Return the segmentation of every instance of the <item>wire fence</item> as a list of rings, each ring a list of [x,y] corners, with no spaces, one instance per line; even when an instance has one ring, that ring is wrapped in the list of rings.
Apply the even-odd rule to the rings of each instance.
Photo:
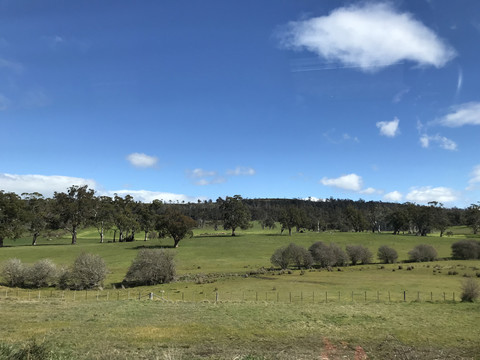
[[[93,290],[83,291],[67,290],[63,291],[53,290],[1,289],[0,294],[0,301],[42,301],[55,300],[67,302],[90,301],[152,301],[196,303],[206,302],[210,303],[229,302],[257,302],[303,304],[354,303],[391,302],[456,302],[460,300],[455,292],[401,291],[353,291],[349,292],[341,291],[297,291],[293,292],[269,291],[258,291],[248,290],[236,292],[223,292],[217,291],[209,292],[167,291],[159,290],[154,292],[144,290],[138,291],[134,289],[110,290]]]

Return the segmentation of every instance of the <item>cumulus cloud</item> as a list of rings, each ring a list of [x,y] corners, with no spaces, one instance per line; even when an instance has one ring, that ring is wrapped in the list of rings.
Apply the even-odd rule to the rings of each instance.
[[[438,37],[434,32],[408,13],[401,13],[392,6],[386,3],[365,3],[339,8],[333,11],[327,16],[317,17],[302,21],[290,22],[280,37],[282,45],[289,49],[308,50],[329,61],[339,62],[343,65],[349,67],[358,67],[365,71],[371,71],[406,60],[422,65],[430,65],[439,68],[443,66],[456,55],[455,50]]]
[[[427,148],[433,143],[437,144],[442,148],[446,150],[454,151],[457,150],[457,144],[453,141],[452,140],[438,134],[431,136],[425,134],[420,137],[420,141],[421,145],[423,148]]]
[[[389,137],[394,137],[399,134],[399,120],[396,116],[392,121],[389,122],[385,121],[381,121],[376,123],[377,128],[381,129],[380,130],[380,135],[386,136]]]
[[[326,186],[331,186],[346,190],[355,191],[361,191],[363,183],[362,177],[353,173],[351,174],[344,175],[337,178],[329,178],[325,177],[320,180],[321,183]]]
[[[64,192],[73,185],[83,186],[87,184],[90,189],[96,189],[98,186],[94,180],[74,177],[62,176],[55,175],[51,176],[43,175],[20,175],[0,173],[0,190],[3,190],[7,192],[14,192],[18,194],[36,192],[40,193],[46,197],[49,197],[53,196],[54,192]]]
[[[253,168],[249,167],[245,167],[237,166],[235,169],[231,170],[227,170],[227,175],[232,176],[252,176],[256,174],[256,172]]]
[[[160,200],[164,202],[196,202],[199,200],[208,200],[204,197],[195,197],[182,194],[178,194],[166,192],[159,192],[144,190],[118,190],[116,191],[108,191],[103,194],[113,197],[115,193],[116,194],[122,197],[129,195],[133,197],[137,201],[148,203],[152,202],[154,200]]]
[[[473,190],[479,186],[480,186],[480,165],[476,165],[478,166],[475,166],[471,174],[471,177],[467,184],[469,184],[466,190]]]
[[[127,161],[128,161],[134,166],[139,168],[143,168],[154,167],[156,166],[158,162],[158,158],[144,154],[145,153],[132,153],[126,157]]]
[[[406,200],[412,202],[421,203],[425,204],[432,201],[435,201],[443,203],[455,202],[458,198],[456,191],[452,189],[444,187],[435,187],[425,186],[427,187],[412,188],[406,196]]]
[[[449,127],[460,127],[466,125],[480,125],[480,102],[469,102],[456,106],[450,107],[450,112],[446,115],[436,121],[441,125]]]
[[[390,192],[384,195],[383,199],[386,201],[399,202],[402,200],[403,196],[400,192],[396,191],[392,191],[394,192]]]

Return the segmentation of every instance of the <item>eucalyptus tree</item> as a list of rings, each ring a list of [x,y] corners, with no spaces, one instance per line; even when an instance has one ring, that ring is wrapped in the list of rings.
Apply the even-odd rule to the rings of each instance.
[[[156,228],[159,232],[165,236],[171,237],[174,241],[173,247],[176,248],[178,247],[180,241],[187,236],[193,237],[192,230],[197,226],[197,222],[188,216],[184,215],[177,209],[173,207],[168,207],[166,211],[163,215],[159,217],[157,221]]]
[[[138,224],[135,218],[134,213],[135,202],[132,196],[127,195],[123,198],[115,194],[114,199],[114,209],[113,222],[119,232],[119,242],[122,242],[127,239],[134,241],[135,231],[138,226]]]
[[[302,222],[302,216],[301,212],[299,208],[295,206],[290,206],[285,209],[281,209],[278,220],[282,227],[282,229],[288,229],[289,235],[290,237],[292,233],[292,228],[299,227]]]
[[[52,204],[51,199],[45,199],[42,194],[36,192],[32,193],[23,193],[22,196],[25,202],[26,208],[25,215],[25,219],[28,229],[32,236],[32,246],[37,245],[37,241],[38,237],[47,227],[50,219],[52,215],[51,210],[51,206]]]
[[[135,216],[140,230],[144,232],[144,241],[148,241],[148,233],[154,229],[157,215],[155,213],[155,209],[158,204],[152,204],[137,203],[135,209]]]
[[[24,216],[23,207],[23,203],[17,194],[10,192],[5,193],[4,191],[0,190],[0,247],[4,247],[4,240],[8,238],[15,239],[19,237],[24,229],[23,227],[24,223],[23,216]]]
[[[467,226],[471,227],[473,232],[473,234],[477,234],[479,229],[480,229],[480,202],[477,204],[472,204],[466,209],[465,218]]]
[[[244,230],[248,228],[250,225],[251,214],[248,208],[242,201],[242,197],[239,195],[235,195],[232,197],[227,196],[224,201],[222,200],[220,207],[222,214],[223,221],[225,230],[232,229],[232,236],[236,236],[235,231],[238,227]]]
[[[88,189],[88,185],[80,186],[75,185],[68,188],[66,193],[60,192],[62,193],[54,192],[55,208],[60,226],[64,228],[72,234],[72,245],[76,244],[77,240],[77,232],[80,227],[88,225],[94,218],[93,206],[94,198],[94,189]]]
[[[101,196],[95,198],[93,205],[93,209],[94,217],[93,221],[98,232],[100,236],[100,243],[104,242],[105,231],[109,229],[113,226],[113,210],[114,210],[112,198],[107,196]]]

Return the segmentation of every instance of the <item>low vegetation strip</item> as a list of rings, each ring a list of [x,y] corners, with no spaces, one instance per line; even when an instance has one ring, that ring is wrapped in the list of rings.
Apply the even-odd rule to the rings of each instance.
[[[284,292],[269,289],[259,290],[249,290],[223,293],[219,291],[208,292],[198,291],[167,291],[159,289],[141,290],[134,289],[114,290],[100,290],[80,291],[70,290],[66,291],[52,290],[33,290],[2,288],[0,292],[0,300],[12,302],[23,302],[27,301],[36,302],[60,301],[72,303],[72,302],[97,301],[107,302],[136,300],[141,301],[158,301],[174,303],[199,303],[250,302],[304,304],[324,304],[337,303],[341,304],[356,303],[371,303],[378,302],[387,303],[410,302],[443,302],[452,303],[461,301],[461,294],[457,292],[445,291],[441,292],[435,291],[410,291],[406,290],[400,291],[393,290],[373,291],[353,291],[349,292],[335,291],[313,291],[309,290]]]

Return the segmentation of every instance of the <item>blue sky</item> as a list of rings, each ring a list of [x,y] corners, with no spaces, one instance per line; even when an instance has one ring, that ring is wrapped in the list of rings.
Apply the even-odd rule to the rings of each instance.
[[[446,205],[463,207],[480,200],[480,2],[475,0],[383,1],[209,1],[44,1],[0,0],[0,189],[19,193],[37,191],[49,196],[74,184],[88,184],[100,194],[131,194],[139,200],[194,201],[238,194],[251,198],[266,197],[323,199],[327,197],[421,203],[438,200]]]

